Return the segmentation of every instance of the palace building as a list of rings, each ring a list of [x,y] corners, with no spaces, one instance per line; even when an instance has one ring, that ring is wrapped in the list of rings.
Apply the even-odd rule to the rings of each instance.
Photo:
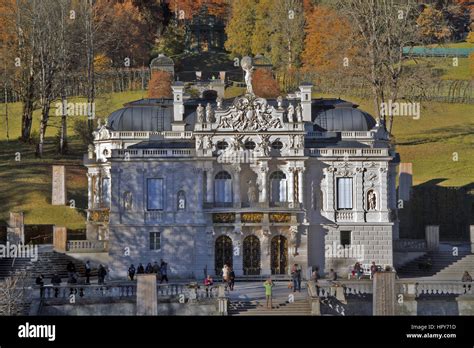
[[[224,264],[232,265],[237,276],[272,275],[288,275],[294,262],[302,266],[306,278],[314,266],[325,272],[332,268],[343,274],[357,261],[367,264],[373,261],[382,266],[393,265],[392,240],[398,238],[396,215],[396,171],[398,157],[382,124],[353,104],[339,99],[312,99],[312,84],[302,84],[296,93],[274,99],[264,99],[254,94],[252,83],[252,59],[244,57],[241,64],[246,74],[246,93],[234,99],[192,99],[185,92],[185,85],[178,81],[172,83],[173,98],[135,100],[112,113],[94,133],[94,144],[84,162],[88,170],[88,239],[107,240],[112,276],[125,277],[129,265],[164,260],[168,261],[171,277],[203,277],[205,273],[219,275]],[[337,253],[332,251],[356,247],[359,253]]]

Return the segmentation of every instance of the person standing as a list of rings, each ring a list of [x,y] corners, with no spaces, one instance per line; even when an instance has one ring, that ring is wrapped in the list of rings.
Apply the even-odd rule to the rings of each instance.
[[[167,270],[167,263],[162,259],[161,258],[160,271],[161,276],[160,285],[165,279],[166,283],[168,283]]]
[[[139,263],[139,265],[137,269],[137,274],[144,274],[145,272],[145,270],[142,264],[143,263]]]
[[[160,267],[156,261],[155,261],[152,268],[153,272],[153,273],[158,274],[160,271]]]
[[[234,272],[232,267],[230,267],[229,270],[229,287],[230,291],[232,291],[234,290],[235,278],[235,272]]]
[[[131,281],[135,280],[134,279],[134,275],[135,277],[136,270],[133,264],[132,263],[128,270],[128,274]]]
[[[204,281],[204,284],[206,288],[206,297],[210,297],[210,289],[212,292],[213,281],[212,277],[209,275],[208,274]]]
[[[273,283],[271,279],[269,277],[263,285],[265,289],[266,303],[266,308],[271,310],[272,308],[272,288],[274,284]]]
[[[225,286],[225,290],[227,290],[229,279],[229,266],[226,264],[224,264],[222,271],[223,282]]]
[[[99,265],[98,274],[98,283],[100,284],[104,284],[105,277],[107,274],[107,272],[105,268],[102,264]]]
[[[85,270],[86,284],[90,284],[91,267],[90,262],[88,259],[85,264]]]
[[[293,292],[296,292],[297,289],[300,293],[301,291],[301,268],[297,265],[299,264],[294,264],[291,271],[291,274],[293,282]]]
[[[69,261],[69,263],[67,265],[68,278],[69,278],[68,282],[71,282],[72,278],[73,279],[76,272],[76,269],[74,263],[71,261]]]
[[[374,275],[378,270],[378,268],[374,261],[373,261],[371,266],[370,268],[371,276],[371,280],[374,276]]]

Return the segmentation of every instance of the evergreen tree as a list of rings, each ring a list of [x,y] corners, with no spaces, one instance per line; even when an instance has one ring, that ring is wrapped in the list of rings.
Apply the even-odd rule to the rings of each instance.
[[[252,39],[255,27],[255,12],[257,4],[257,0],[232,0],[231,16],[228,24],[226,28],[227,40],[224,47],[234,56],[241,56],[250,55],[252,52]]]

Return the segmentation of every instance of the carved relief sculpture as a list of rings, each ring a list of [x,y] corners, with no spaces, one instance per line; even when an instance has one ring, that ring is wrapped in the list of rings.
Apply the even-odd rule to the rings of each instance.
[[[124,210],[128,211],[132,209],[133,199],[132,192],[128,191],[125,191],[123,195],[124,206]]]
[[[374,191],[373,190],[369,190],[367,196],[367,202],[368,210],[376,210],[376,195]]]
[[[200,104],[199,104],[196,110],[197,118],[197,122],[200,123],[204,123],[205,121],[205,114],[204,107]]]

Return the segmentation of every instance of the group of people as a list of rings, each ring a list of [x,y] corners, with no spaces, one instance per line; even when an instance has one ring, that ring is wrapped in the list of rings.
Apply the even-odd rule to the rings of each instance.
[[[68,276],[67,284],[74,284],[78,283],[80,277],[75,264],[70,260],[66,266],[66,269]],[[98,284],[105,284],[105,278],[108,273],[107,268],[100,263],[97,270],[98,280]],[[90,284],[90,279],[92,271],[92,267],[88,259],[84,265],[85,284]],[[61,278],[56,271],[51,278],[51,285],[59,286],[62,282]],[[37,277],[35,281],[36,285],[40,286],[44,286],[44,275],[42,274]]]
[[[141,262],[136,269],[133,264],[129,267],[128,272],[129,279],[133,281],[136,274],[156,274],[161,284],[164,280],[168,284],[168,275],[167,277],[168,264],[161,258],[159,265],[156,261],[152,264],[150,261],[145,268]]]

